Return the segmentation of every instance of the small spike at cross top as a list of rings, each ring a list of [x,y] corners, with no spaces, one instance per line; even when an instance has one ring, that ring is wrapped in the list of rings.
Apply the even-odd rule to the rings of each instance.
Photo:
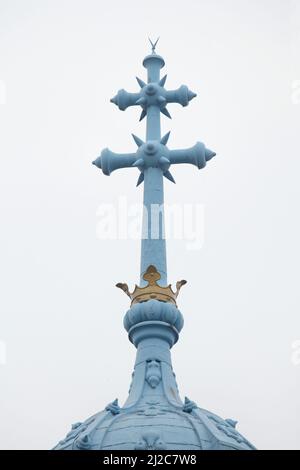
[[[142,88],[146,86],[146,84],[143,80],[138,77],[136,77],[136,79],[140,87],[141,88]]]
[[[154,44],[150,38],[148,38],[151,45],[152,50],[152,54],[156,54],[156,51],[155,53],[156,46],[160,38],[159,36],[155,42]]]
[[[159,84],[161,87],[165,87],[164,86],[166,82],[167,76],[167,74],[162,78],[160,79]]]
[[[141,140],[143,139],[141,139],[134,134],[132,134],[132,136],[134,140],[138,147],[140,147],[145,143]]]

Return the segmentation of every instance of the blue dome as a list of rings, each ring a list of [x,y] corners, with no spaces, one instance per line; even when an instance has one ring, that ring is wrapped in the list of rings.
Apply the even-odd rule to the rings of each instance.
[[[75,423],[67,436],[54,449],[59,450],[82,450],[86,449],[119,450],[159,449],[182,450],[233,449],[248,450],[255,448],[236,430],[236,421],[229,419],[224,420],[216,415],[198,407],[195,403],[187,398],[182,402],[180,398],[174,372],[172,368],[170,349],[177,340],[179,332],[174,325],[181,329],[183,324],[181,314],[177,308],[170,304],[163,304],[155,299],[132,307],[125,315],[124,323],[130,339],[137,348],[137,355],[128,398],[125,404],[120,408],[117,399],[107,405],[103,411],[96,414],[82,423]]]
[[[54,450],[178,450],[251,450],[255,448],[235,429],[236,422],[232,420],[224,420],[212,413],[196,407],[190,412],[149,402],[148,404],[142,405],[134,411],[121,410],[116,414],[106,410],[95,415],[84,422],[74,424],[64,440],[60,441]]]

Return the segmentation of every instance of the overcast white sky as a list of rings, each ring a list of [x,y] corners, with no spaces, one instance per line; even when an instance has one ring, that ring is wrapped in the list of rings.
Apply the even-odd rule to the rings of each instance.
[[[169,105],[173,120],[162,119],[163,132],[171,129],[170,148],[190,147],[199,139],[219,155],[202,171],[184,164],[172,170],[178,184],[166,183],[166,202],[203,204],[205,211],[205,243],[200,251],[189,251],[184,240],[168,242],[169,280],[189,279],[178,300],[186,321],[178,344],[173,348],[173,360],[180,392],[213,412],[239,421],[238,428],[258,449],[300,448],[300,387],[299,252],[300,226],[299,222],[300,2],[288,0],[172,0],[144,2],[140,0],[0,0],[0,201],[1,217],[0,246],[1,253],[0,338],[0,447],[6,449],[52,448],[66,433],[73,422],[84,420],[118,396],[122,404],[127,395],[135,354],[121,323],[128,306],[127,298],[113,286],[117,281],[138,282],[139,242],[134,240],[106,241],[97,239],[97,210],[102,203],[118,203],[119,196],[126,196],[131,203],[142,201],[142,185],[136,190],[137,171],[118,171],[108,178],[90,164],[105,146],[122,153],[136,149],[130,135],[131,131],[144,138],[145,124],[139,122],[136,108],[122,113],[108,100],[121,88],[138,91],[134,76],[146,77],[141,61],[148,51],[147,37],[162,36],[157,50],[165,57],[168,89],[186,84],[199,95],[187,108]]]

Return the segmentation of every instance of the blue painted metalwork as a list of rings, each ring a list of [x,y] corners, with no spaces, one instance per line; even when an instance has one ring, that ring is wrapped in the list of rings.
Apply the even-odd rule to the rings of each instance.
[[[140,173],[138,184],[144,182],[144,214],[141,253],[141,265],[140,286],[146,285],[143,276],[149,265],[154,265],[161,275],[160,285],[167,285],[167,274],[166,245],[164,235],[164,203],[163,176],[174,182],[170,169],[171,165],[182,163],[190,163],[201,169],[215,154],[199,142],[190,149],[178,150],[169,150],[167,146],[170,133],[162,137],[161,132],[160,113],[170,117],[166,106],[170,103],[176,103],[186,106],[196,95],[183,84],[179,89],[170,91],[165,89],[166,75],[160,79],[160,70],[165,64],[164,59],[154,52],[144,58],[143,64],[147,71],[147,83],[137,77],[140,90],[136,93],[129,93],[122,89],[111,101],[118,106],[120,110],[124,110],[131,106],[138,106],[142,108],[141,120],[147,116],[146,131],[146,142],[133,134],[134,140],[138,148],[135,153],[117,154],[105,149],[93,163],[102,170],[105,175],[110,175],[114,170],[127,167],[139,168]],[[160,213],[159,220],[156,219],[158,209]]]
[[[124,325],[130,340],[137,349],[135,365],[128,397],[124,405],[120,406],[117,399],[108,404],[103,411],[93,416],[84,422],[74,424],[64,440],[60,441],[55,448],[68,450],[101,449],[110,450],[119,449],[128,450],[159,449],[184,450],[233,449],[247,450],[255,448],[236,429],[236,421],[229,419],[225,420],[206,410],[200,408],[190,399],[181,400],[172,366],[170,350],[177,341],[183,325],[183,317],[167,287],[166,243],[163,234],[164,213],[163,208],[164,199],[163,184],[163,176],[174,182],[170,169],[173,164],[190,163],[201,169],[215,154],[199,142],[191,148],[183,150],[170,150],[167,146],[169,135],[161,136],[160,113],[170,117],[167,104],[178,103],[185,107],[196,95],[183,85],[177,90],[169,91],[165,89],[166,76],[160,79],[160,70],[165,64],[163,58],[155,53],[156,44],[151,42],[152,53],[144,59],[143,64],[147,70],[147,83],[137,77],[140,90],[136,93],[129,93],[121,89],[112,100],[122,111],[131,106],[138,106],[142,108],[141,119],[147,117],[145,142],[133,134],[137,149],[134,153],[116,154],[107,149],[103,150],[101,154],[93,163],[107,175],[120,168],[134,168],[139,170],[138,184],[144,182],[144,203],[145,209],[141,250],[141,287],[149,282],[150,288],[157,294],[159,289],[166,287],[169,301],[156,300],[155,295],[138,303],[133,303],[124,318]],[[153,238],[153,221],[151,210],[153,205],[159,205],[161,209],[159,223]],[[118,284],[132,299],[127,284]],[[177,291],[186,282],[182,281],[177,284]],[[155,286],[156,279],[160,287]]]

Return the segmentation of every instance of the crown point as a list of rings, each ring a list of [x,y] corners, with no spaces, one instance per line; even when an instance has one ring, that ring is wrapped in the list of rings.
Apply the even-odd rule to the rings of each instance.
[[[151,300],[155,299],[159,301],[173,304],[177,308],[176,300],[178,296],[180,289],[184,282],[185,281],[178,281],[176,284],[176,292],[172,291],[171,285],[164,287],[160,286],[157,282],[161,279],[161,274],[154,265],[149,265],[142,277],[147,282],[147,286],[143,287],[135,286],[134,292],[129,292],[128,285],[125,283],[119,283],[115,285],[123,290],[131,299],[131,305],[137,304]]]
[[[119,288],[124,291],[126,295],[128,295],[131,299],[131,295],[129,291],[128,285],[125,283],[118,283],[117,282],[116,287]]]
[[[156,267],[153,265],[149,265],[143,276],[143,279],[147,281],[148,281],[149,285],[154,285],[161,277],[160,273],[158,272]]]

